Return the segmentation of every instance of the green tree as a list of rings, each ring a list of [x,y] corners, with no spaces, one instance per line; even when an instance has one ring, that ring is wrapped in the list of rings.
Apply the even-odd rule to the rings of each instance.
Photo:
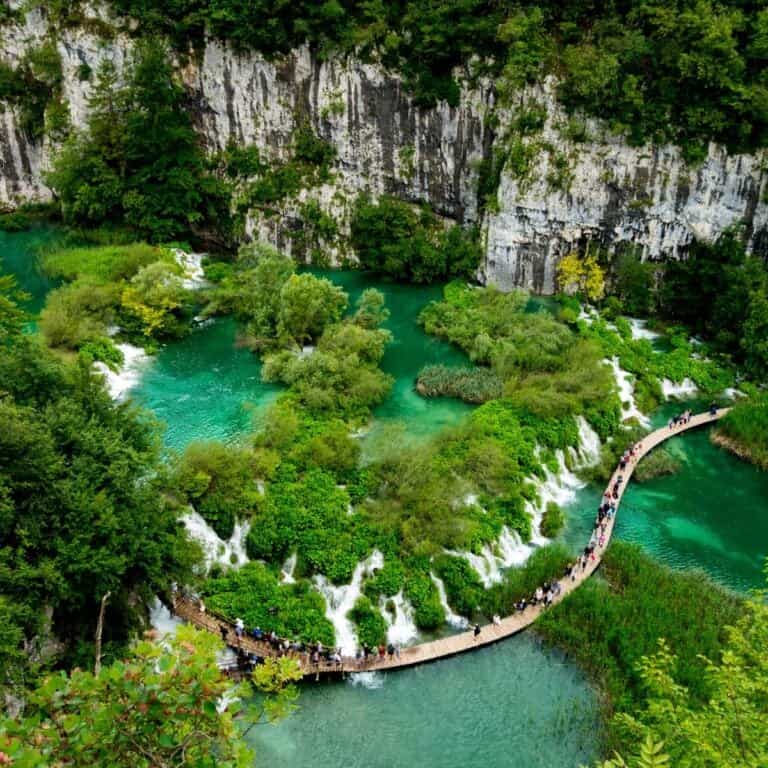
[[[218,669],[215,658],[221,643],[213,636],[187,628],[179,628],[177,636],[160,644],[144,641],[136,645],[130,658],[103,668],[98,674],[80,670],[52,675],[30,694],[23,718],[0,720],[0,761],[22,768],[40,768],[51,764],[81,767],[108,765],[117,768],[243,768],[252,765],[253,756],[241,740],[234,719],[241,714],[257,723],[261,715],[273,720],[289,712],[297,691],[293,684],[302,676],[295,661],[288,659],[275,660],[257,669],[253,679],[257,688],[268,695],[262,711],[252,713],[232,696],[239,690]],[[221,701],[230,702],[222,712]]]
[[[165,48],[154,42],[138,44],[133,62],[125,74],[125,85],[120,85],[114,67],[108,63],[101,67],[90,103],[90,114],[86,130],[70,138],[55,162],[48,179],[60,202],[65,221],[87,226],[107,224],[126,226],[155,241],[168,240],[215,225],[226,234],[228,226],[228,215],[222,188],[208,171],[188,114],[184,107],[184,91],[176,82]]]
[[[343,290],[326,279],[316,277],[307,273],[299,275],[291,275],[282,287],[280,294],[280,307],[278,317],[278,336],[287,336],[300,344],[310,342],[320,336],[326,326],[339,320],[347,307],[347,297]]]
[[[750,297],[748,312],[744,323],[741,344],[744,354],[745,366],[751,375],[758,379],[764,379],[768,373],[768,297],[765,290],[759,290],[752,293]]]

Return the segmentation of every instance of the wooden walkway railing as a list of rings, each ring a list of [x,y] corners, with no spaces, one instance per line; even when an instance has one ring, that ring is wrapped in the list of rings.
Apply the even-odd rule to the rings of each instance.
[[[523,611],[502,619],[499,623],[483,625],[478,636],[471,630],[436,640],[401,649],[397,655],[382,657],[370,656],[365,661],[345,656],[340,663],[323,661],[314,665],[306,653],[294,653],[306,676],[328,673],[358,672],[396,669],[420,664],[461,653],[490,644],[511,636],[530,626],[547,609],[540,604],[529,606]],[[728,409],[719,409],[716,414],[704,413],[693,416],[686,424],[672,428],[665,426],[649,434],[642,440],[637,454],[624,469],[616,468],[606,488],[611,492],[619,476],[623,478],[615,503],[617,512],[624,492],[638,462],[653,449],[668,439],[689,430],[715,422],[727,413]],[[248,635],[237,639],[233,626],[207,612],[201,612],[196,604],[189,600],[177,596],[173,608],[179,617],[203,629],[220,634],[222,625],[226,626],[228,644],[263,657],[278,655],[269,643],[257,641]],[[552,604],[558,603],[590,577],[600,564],[603,553],[609,544],[616,518],[615,514],[606,523],[602,547],[596,545],[593,559],[589,559],[585,568],[578,567],[574,581],[570,577],[560,579],[561,592],[553,599]]]

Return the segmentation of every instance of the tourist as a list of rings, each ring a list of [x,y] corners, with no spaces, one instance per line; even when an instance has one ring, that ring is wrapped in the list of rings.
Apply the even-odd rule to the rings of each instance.
[[[718,407],[716,403],[716,402],[713,401],[710,406],[709,411],[710,416],[716,416],[718,411]]]
[[[476,623],[474,626],[473,633],[474,638],[477,639],[481,632],[481,628],[479,624]]]
[[[228,629],[226,625],[222,623],[220,626],[220,630],[222,641],[226,644],[227,644],[228,636]]]
[[[536,590],[534,594],[534,604],[537,604],[543,601],[544,595],[544,590],[540,585]]]
[[[401,648],[400,644],[396,644],[395,647],[395,655],[398,660],[400,658]]]
[[[236,618],[235,623],[235,633],[238,639],[242,637],[244,630],[244,621],[240,618]]]
[[[384,659],[386,654],[386,648],[384,644],[383,643],[378,646],[378,655],[380,659]]]
[[[390,659],[394,656],[395,650],[394,644],[390,642],[387,647],[387,652]]]
[[[201,597],[199,600],[199,612],[204,615],[206,611],[206,607]]]
[[[260,641],[263,639],[263,632],[259,626],[256,626],[252,632],[252,635],[255,640]]]
[[[492,623],[497,626],[501,624],[501,619],[499,615],[498,614],[494,614],[492,618]]]

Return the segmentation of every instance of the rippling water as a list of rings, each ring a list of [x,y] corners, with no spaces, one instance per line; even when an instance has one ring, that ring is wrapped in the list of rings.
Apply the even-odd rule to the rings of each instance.
[[[542,649],[530,636],[522,635],[481,650],[406,671],[377,675],[363,681],[303,685],[299,712],[277,726],[258,726],[248,736],[257,756],[257,764],[283,768],[464,768],[468,766],[546,768],[572,768],[593,761],[597,748],[598,705],[596,695],[577,670],[559,654]]]

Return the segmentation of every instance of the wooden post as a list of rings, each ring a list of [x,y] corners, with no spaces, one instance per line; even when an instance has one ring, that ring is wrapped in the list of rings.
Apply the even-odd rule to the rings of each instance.
[[[103,627],[106,604],[111,594],[109,591],[102,596],[95,637],[95,653],[94,674],[99,675],[101,668],[101,660],[102,638]]]

